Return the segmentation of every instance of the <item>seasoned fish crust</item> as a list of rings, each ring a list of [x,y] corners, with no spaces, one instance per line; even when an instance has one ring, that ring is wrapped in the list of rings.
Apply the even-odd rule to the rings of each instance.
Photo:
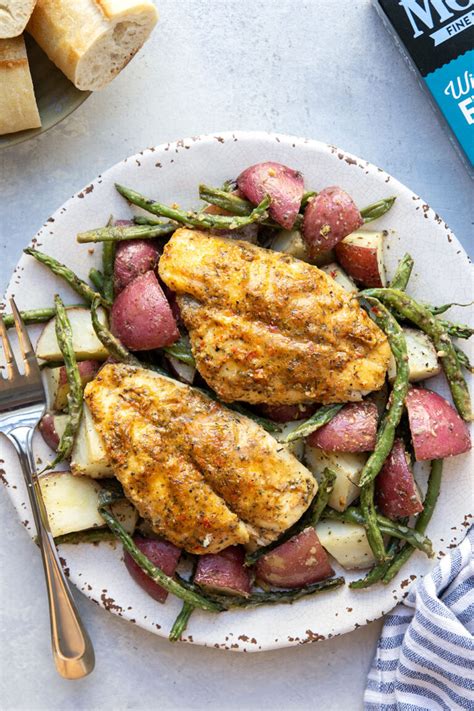
[[[96,378],[86,386],[85,397],[114,473],[121,483],[127,497],[135,506],[142,517],[150,521],[155,531],[191,553],[214,553],[234,544],[262,545],[272,541],[302,516],[317,491],[317,484],[311,473],[282,445],[253,421],[224,407],[193,388],[147,370],[118,364],[104,366]]]
[[[159,275],[166,285],[176,293],[183,320],[189,331],[192,349],[199,372],[223,401],[243,400],[249,403],[284,404],[346,402],[360,400],[363,395],[383,386],[390,357],[390,349],[385,335],[370,319],[353,295],[345,291],[330,277],[316,267],[286,255],[243,242],[212,236],[199,231],[178,229],[165,247],[159,263]]]

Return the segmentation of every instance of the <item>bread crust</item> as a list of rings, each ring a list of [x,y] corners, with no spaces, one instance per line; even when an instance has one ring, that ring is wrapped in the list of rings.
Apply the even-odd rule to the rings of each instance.
[[[21,36],[11,39],[0,39],[0,135],[33,128],[41,127],[41,122],[37,106],[23,37]]]
[[[157,21],[156,7],[148,0],[138,2],[133,0],[38,0],[27,29],[49,57],[80,90],[96,90],[106,85],[133,56],[147,38]],[[136,25],[137,29],[135,45],[128,49],[120,57],[120,37],[113,35],[116,28],[122,26],[126,29],[129,23]],[[115,52],[110,51],[109,44],[117,48]]]

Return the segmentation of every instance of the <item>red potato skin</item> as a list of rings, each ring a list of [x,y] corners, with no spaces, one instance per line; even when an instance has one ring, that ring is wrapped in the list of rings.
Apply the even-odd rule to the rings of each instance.
[[[310,257],[314,258],[319,252],[333,248],[345,237],[359,228],[363,222],[360,212],[351,197],[343,190],[335,185],[324,189],[309,201],[304,213],[303,228],[302,227],[303,236],[307,244]]]
[[[291,230],[300,209],[304,188],[304,181],[301,173],[281,164],[274,162],[265,162],[251,166],[242,172],[237,179],[238,187],[243,196],[256,206],[268,195],[271,199],[271,204],[269,208],[269,214],[275,221],[285,229]]]
[[[60,439],[55,429],[54,418],[54,414],[47,412],[42,417],[38,426],[38,429],[42,436],[45,442],[53,451],[57,451],[59,444]]]
[[[471,447],[471,439],[468,427],[450,403],[437,393],[426,389],[418,388],[413,388],[407,393],[406,403],[412,439],[416,460],[429,460],[454,456],[469,451]]]
[[[378,412],[376,403],[369,401],[346,404],[330,422],[308,436],[307,441],[310,446],[319,447],[327,451],[344,452],[354,453],[371,451],[375,448],[378,419]]]
[[[102,364],[100,362],[92,360],[85,360],[77,362],[78,369],[82,384],[85,385],[89,382],[94,379]],[[65,366],[61,366],[59,374],[58,385],[60,387],[68,384],[66,370]]]
[[[244,550],[238,546],[232,546],[216,554],[207,554],[199,556],[194,578],[194,582],[206,591],[214,593],[221,593],[246,597],[250,595],[251,589],[251,577],[249,569],[244,566]]]
[[[275,422],[281,422],[281,423],[310,418],[319,407],[316,405],[306,405],[302,406],[296,405],[282,405],[276,406],[263,404],[259,406],[259,412],[265,417]]]
[[[117,244],[114,265],[114,294],[118,294],[139,275],[155,268],[159,258],[159,250],[157,245],[154,241],[145,239],[122,241]]]
[[[376,248],[365,247],[354,244],[349,244],[342,241],[336,245],[335,249],[337,260],[342,268],[355,280],[368,287],[383,287],[384,285],[380,275]]]
[[[65,366],[60,366],[59,375],[57,385],[57,391],[55,399],[55,409],[62,410],[67,406],[67,396],[69,392],[69,387],[67,379],[67,375]],[[77,362],[81,382],[83,386],[95,378],[102,364],[101,362],[90,360]]]
[[[183,371],[182,366],[185,364],[178,365],[180,361],[176,361],[175,358],[176,366],[172,358],[168,357],[166,359],[169,367],[174,376],[183,383],[191,385],[194,381],[196,374],[196,369],[190,366],[186,366],[186,368],[189,368],[189,378],[188,375],[188,370]]]
[[[158,280],[164,294],[168,302],[175,320],[178,328],[185,328],[182,318],[180,308],[177,302],[176,293],[169,288],[158,276]]]
[[[127,348],[137,351],[156,349],[174,343],[179,337],[179,332],[169,304],[154,272],[149,271],[138,277],[120,292],[114,302],[111,310],[110,321],[111,331]]]
[[[332,576],[334,572],[331,566],[326,552],[322,546],[316,533],[312,527],[306,529],[259,559],[256,566],[256,576],[258,580],[277,587],[290,588],[297,588],[314,583]]]
[[[139,536],[134,536],[133,539],[135,544],[139,549],[155,566],[159,568],[167,575],[171,577],[174,575],[180,556],[181,550],[168,541],[155,539],[149,539]],[[136,583],[149,595],[157,601],[161,603],[165,602],[168,596],[168,592],[148,577],[140,567],[135,562],[127,551],[124,551],[124,561],[129,573]]]
[[[407,517],[420,513],[424,508],[417,489],[403,440],[397,439],[384,465],[376,479],[376,503],[381,513],[391,519]]]

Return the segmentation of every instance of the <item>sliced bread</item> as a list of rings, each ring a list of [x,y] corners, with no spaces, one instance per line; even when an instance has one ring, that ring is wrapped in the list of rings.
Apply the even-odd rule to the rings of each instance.
[[[0,135],[32,128],[37,128],[41,126],[41,122],[37,106],[23,36],[9,39],[0,39]]]
[[[38,0],[27,29],[49,57],[80,90],[99,90],[108,84],[133,57],[147,39],[157,20],[157,13],[154,4],[148,0],[140,2],[133,0]]]
[[[31,15],[37,0],[3,0],[0,4],[0,39],[17,37],[22,34]]]

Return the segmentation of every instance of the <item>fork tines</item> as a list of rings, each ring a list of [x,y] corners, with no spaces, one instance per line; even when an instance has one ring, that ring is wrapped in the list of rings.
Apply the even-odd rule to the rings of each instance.
[[[7,330],[2,318],[0,318],[0,330],[7,373],[7,377],[0,378],[0,410],[10,409],[23,406],[44,399],[44,393],[40,370],[33,349],[28,332],[13,298],[11,298],[10,303],[25,369],[24,375],[20,371],[10,341]]]

